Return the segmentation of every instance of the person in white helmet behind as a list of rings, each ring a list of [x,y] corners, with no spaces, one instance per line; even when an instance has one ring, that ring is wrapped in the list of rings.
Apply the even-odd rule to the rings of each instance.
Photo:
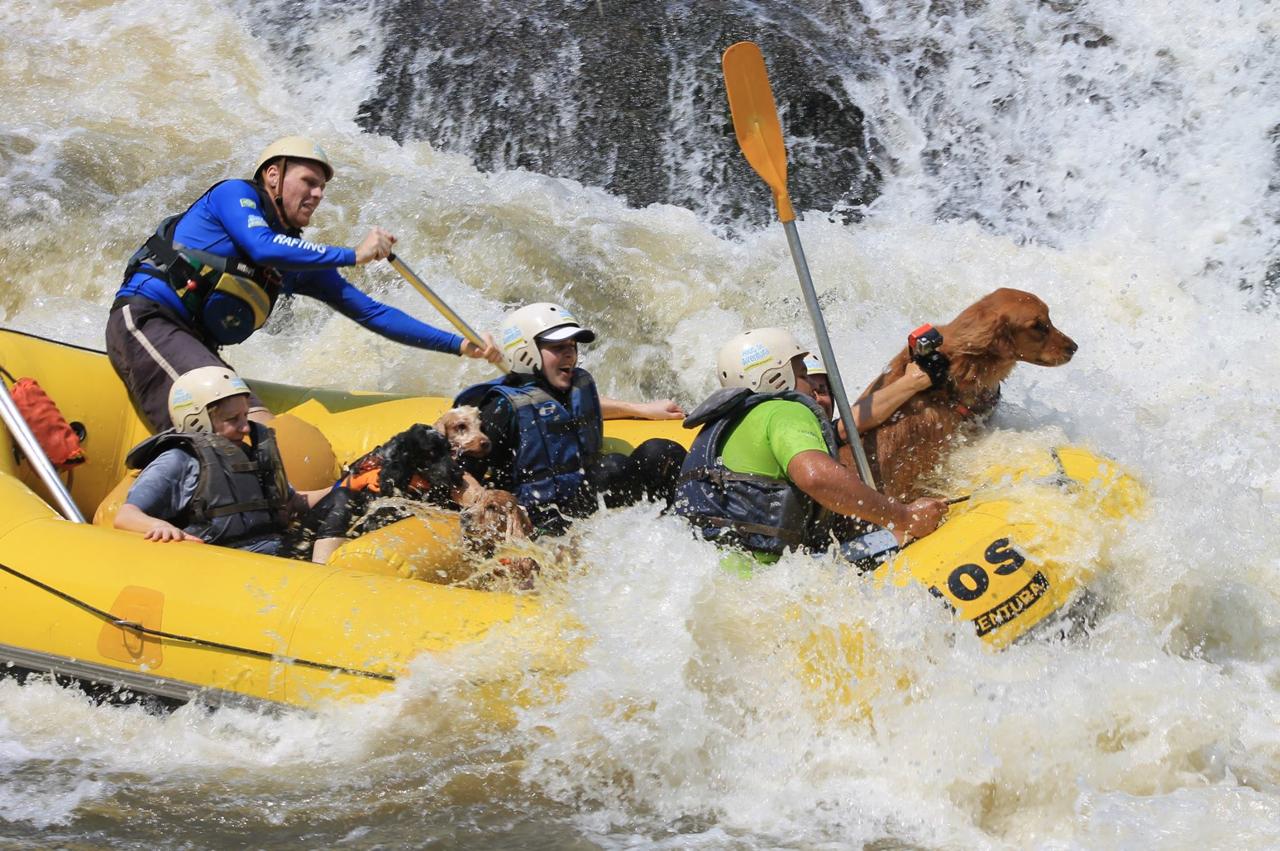
[[[677,419],[685,414],[671,399],[632,404],[599,395],[592,375],[578,366],[578,345],[595,341],[595,332],[583,326],[562,306],[546,302],[527,305],[508,315],[500,331],[501,345],[510,374],[466,389],[454,400],[454,405],[476,405],[481,411],[481,425],[493,448],[484,460],[468,460],[469,471],[489,487],[512,491],[540,532],[558,534],[566,529],[571,518],[587,516],[597,509],[601,495],[607,507],[630,504],[644,497],[669,501],[685,450],[673,441],[657,439],[646,440],[628,456],[603,452],[603,420],[616,418]]]
[[[870,388],[850,406],[856,430],[862,434],[882,423],[916,393],[930,388],[932,379],[914,362],[910,362],[902,377],[888,385],[873,392]],[[827,370],[820,357],[810,351],[804,359],[808,382],[814,399],[823,410],[828,420],[832,420],[837,430],[837,438],[842,444],[848,442],[842,423],[834,413],[834,401]]]
[[[808,353],[790,332],[779,328],[760,328],[735,336],[720,349],[717,375],[722,386],[685,420],[685,428],[702,427],[681,469],[674,511],[690,520],[704,538],[750,553],[758,562],[771,563],[791,549],[825,549],[830,542],[821,539],[821,509],[889,529],[898,545],[933,532],[947,510],[944,501],[925,498],[907,505],[885,496],[863,483],[855,471],[837,461],[837,445],[829,414],[814,401],[804,360]]]
[[[321,244],[302,239],[302,229],[309,225],[335,172],[324,149],[309,139],[292,135],[273,142],[260,154],[252,180],[228,179],[211,186],[183,213],[167,218],[130,259],[112,305],[106,328],[107,355],[153,432],[168,428],[167,399],[172,382],[181,374],[205,366],[228,367],[218,352],[221,347],[241,343],[263,326],[280,296],[303,295],[319,300],[372,331],[400,343],[429,350],[499,362],[501,355],[490,338],[480,347],[455,334],[430,326],[366,295],[345,280],[336,270],[388,258],[397,239],[388,231],[375,226],[355,248]],[[271,416],[259,399],[250,395],[250,417],[266,423]]]
[[[288,485],[271,428],[248,420],[250,391],[241,378],[225,366],[206,366],[185,373],[172,384],[169,401],[170,415],[176,427],[151,437],[129,451],[125,465],[141,471],[114,520],[115,528],[142,533],[148,540],[160,542],[189,541],[216,544],[268,554],[281,554],[288,521],[318,501],[328,489],[298,494]]]

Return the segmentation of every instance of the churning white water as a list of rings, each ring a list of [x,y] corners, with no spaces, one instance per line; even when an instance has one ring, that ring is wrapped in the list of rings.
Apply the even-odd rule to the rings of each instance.
[[[0,681],[0,835],[17,847],[536,845],[544,847],[1213,848],[1280,846],[1280,478],[1280,358],[1276,309],[1280,111],[1280,23],[1270,2],[861,2],[742,5],[765,31],[801,16],[846,99],[862,109],[884,183],[857,223],[814,210],[799,225],[845,375],[856,393],[922,321],[942,322],[997,285],[1036,291],[1081,350],[1066,368],[1015,370],[991,434],[963,451],[978,459],[1069,441],[1115,457],[1149,489],[1148,509],[1119,532],[1080,528],[1081,557],[1104,561],[1099,621],[1087,637],[991,652],[923,594],[881,589],[826,562],[794,556],[747,582],[721,571],[716,552],[650,506],[604,513],[578,527],[576,567],[550,573],[543,593],[580,623],[582,666],[551,700],[520,711],[514,727],[490,727],[460,695],[486,649],[420,661],[395,693],[367,704],[277,715],[187,707],[167,716],[96,705],[68,689]],[[125,258],[163,216],[180,210],[216,179],[246,173],[263,144],[290,131],[317,136],[339,166],[311,236],[352,245],[375,223],[398,234],[398,252],[476,327],[495,328],[506,309],[531,300],[560,300],[601,334],[585,361],[610,395],[699,401],[710,389],[717,345],[746,326],[781,323],[810,334],[781,229],[726,225],[679,206],[632,207],[601,189],[525,170],[479,172],[467,155],[363,132],[356,108],[385,84],[375,57],[435,4],[366,2],[340,11],[315,2],[17,2],[0,6],[0,319],[7,326],[96,347]],[[487,375],[482,366],[394,345],[301,298],[228,359],[249,376],[294,382],[444,395]],[[793,649],[815,625],[863,624],[898,681],[872,697],[869,717],[814,705]],[[383,264],[351,273],[374,296],[435,323],[431,310]],[[479,2],[462,46],[482,36],[487,4]],[[651,128],[656,146],[681,135],[679,126]],[[674,116],[690,103],[673,90]]]

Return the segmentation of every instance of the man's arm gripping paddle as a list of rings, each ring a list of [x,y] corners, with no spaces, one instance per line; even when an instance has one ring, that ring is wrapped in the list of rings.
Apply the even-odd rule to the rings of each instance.
[[[463,336],[467,341],[482,351],[494,345],[492,340],[484,340],[401,259],[392,253],[386,258],[402,277],[436,308]],[[496,357],[487,358],[505,373],[509,372],[502,359],[500,349],[494,346]]]

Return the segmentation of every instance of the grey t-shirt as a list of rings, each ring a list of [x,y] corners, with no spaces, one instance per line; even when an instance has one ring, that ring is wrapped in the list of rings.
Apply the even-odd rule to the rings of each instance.
[[[171,522],[180,515],[190,502],[195,493],[199,474],[199,462],[191,455],[178,447],[161,452],[141,472],[127,494],[126,501],[148,515]],[[283,540],[279,534],[268,534],[238,542],[235,548],[268,554],[278,554]]]

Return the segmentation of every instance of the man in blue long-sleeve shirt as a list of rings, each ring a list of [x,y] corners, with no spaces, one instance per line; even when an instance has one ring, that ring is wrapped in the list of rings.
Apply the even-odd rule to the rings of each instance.
[[[169,428],[168,393],[176,377],[201,366],[228,366],[217,353],[220,346],[242,342],[264,324],[278,296],[297,294],[319,299],[368,329],[405,345],[498,362],[503,355],[488,337],[482,348],[455,334],[436,329],[366,295],[346,281],[336,269],[388,258],[396,238],[381,228],[374,227],[355,249],[308,242],[302,236],[334,173],[323,150],[307,139],[289,136],[270,145],[260,157],[253,180],[225,180],[213,186],[183,213],[165,220],[150,239],[131,258],[108,318],[106,337],[109,359],[154,431]],[[251,398],[251,418],[266,421],[271,415],[256,397]]]

